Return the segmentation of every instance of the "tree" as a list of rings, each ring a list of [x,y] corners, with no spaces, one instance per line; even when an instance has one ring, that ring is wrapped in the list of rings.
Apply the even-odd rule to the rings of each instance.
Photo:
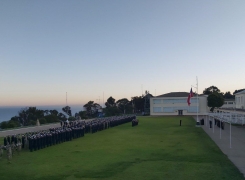
[[[66,106],[62,108],[62,111],[66,113],[68,116],[72,116],[71,108],[68,106]]]
[[[113,107],[106,107],[104,110],[105,116],[108,116],[106,117],[111,116],[116,116],[121,114],[120,110],[115,106],[111,106]]]
[[[59,112],[56,110],[49,110],[50,114],[52,114],[56,116],[57,116]]]
[[[44,116],[44,112],[46,111],[36,109],[36,107],[30,107],[28,108],[24,108],[19,111],[19,118],[18,118],[20,123],[25,126],[31,124],[30,121],[35,121],[39,118],[45,117]]]
[[[136,97],[132,97],[131,102],[132,106],[133,104],[134,112],[142,112],[144,110],[144,106],[145,98],[144,100],[143,96],[134,96]]]
[[[67,119],[70,121],[75,121],[77,119],[75,117],[71,116]]]
[[[39,120],[40,124],[46,124],[46,122],[47,122],[45,118],[40,118]]]
[[[126,98],[121,98],[123,99],[119,99],[116,103],[116,107],[117,106],[119,110],[121,110],[122,113],[123,111],[124,115],[127,108],[128,104],[129,106],[130,101]]]
[[[24,108],[20,110],[18,114],[19,114],[19,119],[20,123],[24,126],[28,125],[28,115],[27,108]]]
[[[203,94],[207,95],[211,94],[215,92],[220,93],[220,90],[215,86],[211,86],[207,88],[205,88],[205,91],[204,89]]]
[[[9,128],[8,127],[8,122],[6,121],[4,121],[0,123],[0,127],[3,129]]]
[[[87,112],[85,111],[79,111],[79,115],[81,118],[82,119],[88,119]]]
[[[65,115],[62,113],[58,113],[57,118],[58,116],[58,119],[63,121],[67,119]]]
[[[213,92],[215,93],[210,94],[207,99],[208,99],[208,106],[212,108],[209,110],[213,112],[214,108],[217,107],[221,107],[224,103],[224,99],[221,93]]]
[[[83,106],[86,110],[88,116],[91,116],[93,113],[94,105],[94,101],[89,101],[88,103]]]
[[[45,116],[46,122],[49,123],[59,122],[59,118],[57,116],[50,114],[52,115],[49,115]]]
[[[234,99],[235,98],[234,95],[231,94],[229,90],[228,92],[227,92],[223,95],[224,99]]]
[[[116,106],[115,99],[113,97],[109,97],[107,100],[107,102],[105,104],[106,107],[112,107]]]

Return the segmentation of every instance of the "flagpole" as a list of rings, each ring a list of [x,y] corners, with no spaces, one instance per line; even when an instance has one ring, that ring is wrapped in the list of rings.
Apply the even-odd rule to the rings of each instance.
[[[198,79],[196,76],[197,85],[196,83],[197,89],[197,118],[196,125],[199,126],[200,124],[200,122],[198,117],[199,113],[198,115],[199,106],[198,93]]]
[[[198,109],[199,111],[199,105],[198,92],[198,79],[196,76],[196,87],[195,86],[191,86],[195,88],[196,88],[196,95],[197,100],[196,101],[197,105],[196,110],[197,108],[196,119],[196,127],[200,127],[200,123],[199,119],[198,115],[199,117]]]

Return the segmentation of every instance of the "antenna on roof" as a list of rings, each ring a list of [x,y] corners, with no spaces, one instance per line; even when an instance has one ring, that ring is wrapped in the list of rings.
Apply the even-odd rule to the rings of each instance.
[[[66,93],[66,107],[67,105],[67,91]]]

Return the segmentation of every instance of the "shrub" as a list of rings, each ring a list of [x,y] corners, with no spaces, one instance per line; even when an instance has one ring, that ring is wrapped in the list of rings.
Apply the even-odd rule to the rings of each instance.
[[[8,128],[12,128],[16,127],[15,123],[11,121],[9,121],[8,124],[7,128],[8,126]]]
[[[45,116],[46,122],[48,123],[59,122],[59,121],[58,117],[52,114],[50,115]]]
[[[39,120],[40,124],[44,124],[47,123],[46,119],[44,118],[40,118]]]
[[[28,125],[36,125],[36,121],[32,120],[30,121],[29,121]]]
[[[8,128],[8,122],[7,121],[3,121],[0,125],[1,128],[4,129]]]
[[[77,119],[75,117],[71,116],[67,119],[70,121],[75,121]]]

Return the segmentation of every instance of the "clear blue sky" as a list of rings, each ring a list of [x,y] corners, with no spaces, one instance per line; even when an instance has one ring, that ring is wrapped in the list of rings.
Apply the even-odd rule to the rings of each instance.
[[[73,0],[69,1],[65,0],[19,1],[6,0],[0,2],[0,106],[21,105],[29,106],[66,104],[66,91],[68,95],[68,104],[84,104],[90,100],[103,102],[103,91],[105,101],[110,96],[118,99],[141,95],[142,90],[149,90],[151,94],[158,95],[170,92],[183,91],[189,92],[191,85],[195,85],[197,75],[199,82],[199,93],[211,85],[215,85],[223,92],[244,88],[245,46],[245,0],[239,0],[184,0],[125,0],[121,1],[109,0]]]

